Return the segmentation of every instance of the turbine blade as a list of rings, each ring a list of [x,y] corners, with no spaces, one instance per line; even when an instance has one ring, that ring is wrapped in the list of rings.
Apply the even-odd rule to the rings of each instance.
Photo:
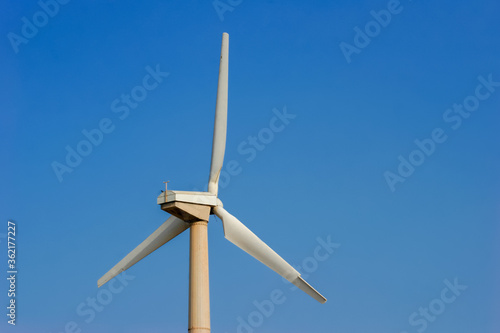
[[[310,285],[300,276],[295,279],[295,280],[291,281],[292,283],[293,284],[313,298],[317,301],[323,304],[328,300],[323,296],[314,288]]]
[[[211,162],[208,189],[209,192],[217,195],[218,191],[218,183],[221,170],[222,169],[226,142],[227,118],[228,92],[228,56],[229,36],[227,33],[223,33],[221,50],[219,74],[217,94],[215,119]]]
[[[316,300],[321,303],[325,303],[327,299],[301,278],[300,273],[296,270],[274,251],[236,218],[220,206],[214,208],[214,213],[222,220],[224,229],[225,237],[231,242],[264,264],[305,292]]]
[[[189,228],[189,224],[178,218],[173,216],[172,216],[167,220],[161,226],[148,237],[117,264],[102,277],[98,281],[98,287],[100,287],[122,272],[126,270],[151,253],[184,231]]]

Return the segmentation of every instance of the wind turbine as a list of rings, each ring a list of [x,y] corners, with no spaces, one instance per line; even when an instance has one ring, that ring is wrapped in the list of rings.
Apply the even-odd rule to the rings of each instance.
[[[223,32],[220,62],[212,152],[208,188],[208,192],[178,191],[168,190],[158,196],[157,201],[162,210],[166,211],[172,215],[154,232],[102,277],[98,281],[99,288],[117,275],[126,270],[151,253],[190,227],[189,303],[189,333],[205,333],[210,332],[210,315],[209,290],[207,223],[210,215],[214,214],[222,220],[225,237],[231,242],[258,260],[321,303],[325,303],[326,299],[303,279],[298,271],[289,264],[236,218],[224,209],[221,201],[218,197],[218,183],[224,157],[226,140],[228,88],[228,50],[229,36]]]

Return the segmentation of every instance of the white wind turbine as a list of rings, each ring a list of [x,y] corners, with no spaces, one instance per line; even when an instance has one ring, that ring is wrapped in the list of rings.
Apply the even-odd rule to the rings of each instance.
[[[258,260],[321,303],[325,303],[326,299],[304,280],[297,271],[235,217],[225,210],[222,203],[218,197],[218,182],[223,163],[226,139],[228,86],[228,47],[229,37],[227,33],[223,33],[221,52],[212,153],[208,188],[208,192],[176,191],[169,190],[161,194],[157,199],[157,203],[161,205],[161,209],[173,215],[138,246],[103,276],[98,281],[99,288],[117,275],[126,270],[151,253],[190,227],[189,309],[189,333],[205,333],[210,331],[209,285],[207,225],[210,215],[214,214],[222,220],[225,237],[231,242]]]

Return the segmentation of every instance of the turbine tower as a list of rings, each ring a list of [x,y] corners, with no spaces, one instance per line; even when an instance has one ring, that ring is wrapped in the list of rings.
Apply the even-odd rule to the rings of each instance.
[[[187,229],[190,228],[189,300],[189,322],[188,331],[192,333],[205,333],[210,332],[209,282],[207,225],[210,215],[214,214],[222,220],[225,238],[258,260],[321,303],[325,303],[326,299],[303,279],[297,271],[235,217],[225,210],[221,201],[218,197],[218,183],[224,157],[226,140],[228,88],[228,53],[229,35],[223,32],[220,62],[213,141],[211,162],[208,187],[208,192],[178,191],[168,190],[158,196],[157,201],[161,208],[172,215],[154,232],[102,277],[98,281],[99,288],[120,273],[126,270],[151,253]]]

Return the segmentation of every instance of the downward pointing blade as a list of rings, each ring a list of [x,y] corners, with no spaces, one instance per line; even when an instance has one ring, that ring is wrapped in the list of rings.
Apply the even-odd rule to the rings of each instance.
[[[323,296],[310,285],[300,276],[295,279],[295,280],[291,281],[293,284],[313,298],[317,301],[323,304],[328,300]]]
[[[102,277],[98,281],[98,287],[100,287],[122,272],[126,270],[151,253],[184,231],[189,228],[189,224],[178,218],[173,216],[172,216],[166,221],[145,240],[110,270]]]
[[[208,191],[217,195],[218,189],[218,184],[220,173],[222,168],[225,150],[226,139],[227,119],[228,89],[228,56],[229,36],[227,33],[223,33],[220,62],[219,77],[217,93],[216,108],[214,128],[213,142],[211,162],[210,173],[209,178]]]
[[[297,271],[258,237],[236,218],[220,206],[214,207],[214,213],[222,220],[224,229],[225,237],[231,242],[264,264],[305,292],[316,300],[321,303],[325,303],[326,299],[303,279],[301,277],[299,272]]]

